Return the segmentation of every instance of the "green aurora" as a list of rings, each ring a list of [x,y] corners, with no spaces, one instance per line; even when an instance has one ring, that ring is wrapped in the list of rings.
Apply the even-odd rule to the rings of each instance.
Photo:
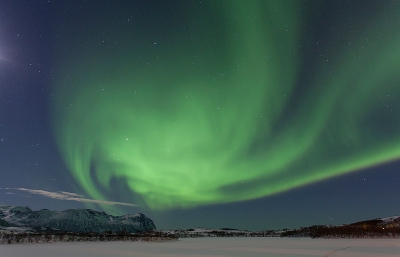
[[[107,191],[118,191],[121,198],[140,203],[154,209],[188,208],[201,205],[241,201],[263,197],[336,176],[400,158],[400,110],[397,99],[400,91],[400,26],[394,9],[388,21],[371,18],[373,23],[360,28],[350,43],[340,38],[332,38],[334,47],[315,59],[310,67],[312,73],[305,74],[307,40],[303,24],[305,15],[293,1],[221,1],[209,5],[196,13],[189,13],[183,22],[197,25],[186,28],[186,32],[171,33],[178,25],[166,31],[147,31],[139,25],[122,25],[115,29],[99,25],[108,36],[103,41],[96,30],[83,34],[71,28],[65,34],[78,36],[66,42],[69,51],[57,50],[60,61],[54,81],[52,105],[56,138],[65,161],[73,176],[90,196],[97,199],[107,198]],[[385,27],[384,21],[395,25]]]

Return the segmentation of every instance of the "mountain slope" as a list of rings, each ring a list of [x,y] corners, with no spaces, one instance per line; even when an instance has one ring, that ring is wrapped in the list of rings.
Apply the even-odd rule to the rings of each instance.
[[[100,212],[89,209],[71,209],[63,211],[52,211],[47,209],[43,209],[38,211],[34,211],[28,207],[22,206],[0,206],[0,219],[18,226],[36,228],[41,227],[70,232],[99,232],[99,233],[107,231],[118,232],[127,232],[132,233],[156,229],[153,221],[141,213],[133,215],[127,215],[117,216],[109,215],[104,212]]]
[[[315,225],[313,226],[284,231],[280,236],[287,237],[305,237],[320,238],[318,237],[327,238],[400,238],[400,216],[393,216],[391,217],[383,218],[379,218],[371,220],[367,220],[353,223],[349,224],[345,224],[337,226],[327,225]]]
[[[360,227],[365,227],[363,228],[370,227],[390,228],[395,227],[400,227],[400,216],[391,216],[393,217],[379,218],[371,220],[362,221],[350,224],[350,225],[347,226]]]

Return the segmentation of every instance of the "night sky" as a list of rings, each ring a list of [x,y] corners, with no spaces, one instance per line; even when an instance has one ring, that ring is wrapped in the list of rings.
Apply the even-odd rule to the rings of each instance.
[[[400,1],[380,0],[293,1],[289,0],[196,0],[191,1],[145,0],[90,0],[84,1],[0,0],[0,205],[27,205],[35,210],[45,208],[55,210],[74,208],[90,208],[116,215],[141,212],[152,219],[158,228],[225,227],[253,230],[292,228],[317,224],[340,224],[400,214]]]

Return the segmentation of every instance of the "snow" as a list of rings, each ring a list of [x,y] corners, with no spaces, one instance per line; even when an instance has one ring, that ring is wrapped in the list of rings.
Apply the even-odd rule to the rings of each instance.
[[[9,219],[11,215],[10,210],[13,207],[11,206],[0,205],[0,217],[4,219],[5,220]]]
[[[392,216],[390,217],[383,218],[379,219],[386,223],[391,222],[392,222],[400,217],[400,216]]]
[[[96,257],[128,256],[133,257],[152,257],[159,256],[166,257],[179,256],[198,257],[203,256],[220,257],[229,256],[234,257],[238,256],[257,257],[276,257],[303,256],[362,257],[382,256],[385,257],[398,257],[400,254],[400,240],[396,239],[321,239],[299,238],[184,238],[176,241],[162,242],[93,242],[40,244],[0,245],[0,256],[17,257],[23,256],[38,257],[56,256],[59,257],[75,256]]]

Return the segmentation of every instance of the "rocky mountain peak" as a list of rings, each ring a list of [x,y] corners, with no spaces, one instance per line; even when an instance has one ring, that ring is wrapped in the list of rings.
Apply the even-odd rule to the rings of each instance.
[[[117,216],[109,215],[103,211],[101,212],[90,209],[70,209],[62,211],[53,211],[46,209],[35,211],[26,206],[0,206],[0,216],[4,221],[24,227],[36,228],[42,228],[65,231],[68,232],[96,232],[100,233],[105,231],[133,233],[156,229],[156,227],[151,219],[148,218],[142,213]]]

